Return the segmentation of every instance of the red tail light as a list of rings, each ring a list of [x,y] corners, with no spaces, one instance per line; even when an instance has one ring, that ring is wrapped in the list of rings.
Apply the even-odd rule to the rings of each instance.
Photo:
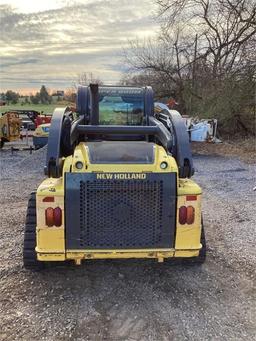
[[[179,209],[179,223],[182,225],[186,223],[187,219],[187,210],[186,206],[181,206]]]
[[[54,209],[50,207],[45,210],[45,224],[49,227],[57,226],[58,227],[62,225],[62,212],[61,208],[58,207]]]
[[[62,212],[61,208],[58,207],[54,209],[54,225],[58,227],[62,225]]]
[[[190,225],[194,223],[195,215],[195,210],[193,206],[187,206],[189,207],[183,206],[182,205],[179,209],[179,223],[182,225],[186,224]]]
[[[194,214],[195,212],[194,207],[190,206],[188,206],[187,209],[187,224],[189,224],[189,225],[194,223],[195,214]]]
[[[54,209],[50,207],[46,209],[45,212],[45,222],[48,227],[52,227],[54,224]]]

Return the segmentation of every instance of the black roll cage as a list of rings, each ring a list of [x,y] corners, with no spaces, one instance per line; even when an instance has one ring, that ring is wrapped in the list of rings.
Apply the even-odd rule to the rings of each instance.
[[[77,93],[77,112],[79,116],[76,120],[72,120],[72,113],[69,108],[57,108],[53,114],[48,141],[47,160],[46,159],[45,173],[50,177],[56,178],[61,176],[63,151],[63,144],[62,137],[67,136],[67,132],[63,130],[70,126],[68,133],[70,137],[70,150],[74,149],[75,145],[85,138],[90,139],[100,139],[101,136],[122,136],[127,138],[129,136],[143,136],[148,140],[156,139],[165,148],[167,152],[172,154],[176,160],[179,170],[179,177],[184,178],[190,178],[194,173],[192,157],[189,141],[189,137],[184,123],[180,114],[176,111],[169,110],[166,106],[158,113],[154,115],[154,104],[153,91],[151,87],[144,87],[144,115],[146,125],[136,126],[112,125],[99,125],[99,89],[97,84],[90,84],[90,86],[79,86]],[[71,124],[66,124],[69,119]]]

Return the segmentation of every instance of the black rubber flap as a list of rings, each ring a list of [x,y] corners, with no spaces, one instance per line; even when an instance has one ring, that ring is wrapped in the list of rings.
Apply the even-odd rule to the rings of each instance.
[[[100,173],[96,174],[66,173],[65,211],[66,245],[67,249],[135,249],[166,248],[173,247],[176,222],[176,173]]]

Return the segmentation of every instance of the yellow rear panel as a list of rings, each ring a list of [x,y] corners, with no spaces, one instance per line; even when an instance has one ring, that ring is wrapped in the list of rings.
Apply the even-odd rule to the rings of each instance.
[[[113,258],[155,258],[161,261],[165,258],[172,257],[188,257],[197,256],[200,248],[201,222],[201,188],[191,180],[185,179],[178,179],[177,184],[177,212],[180,206],[189,205],[194,207],[195,211],[195,220],[193,224],[189,225],[180,225],[177,213],[176,222],[177,226],[176,231],[175,244],[174,248],[164,249],[95,250],[65,250],[65,243],[64,185],[63,179],[66,172],[78,173],[81,172],[96,173],[103,177],[109,174],[114,173],[133,174],[136,176],[151,172],[155,173],[166,172],[178,172],[176,161],[172,156],[166,154],[165,150],[161,146],[155,145],[155,162],[152,164],[91,164],[89,160],[88,149],[85,143],[80,143],[76,148],[73,157],[66,157],[63,168],[63,177],[59,179],[46,179],[39,187],[37,191],[37,251],[39,260],[56,260],[73,259],[78,262],[82,259]],[[45,224],[45,211],[49,205],[62,208],[62,227],[47,227]],[[49,196],[54,197],[54,203],[44,202],[43,199]],[[187,195],[196,195],[197,200],[191,201],[187,201]],[[164,160],[169,166],[165,169],[161,169],[160,165]],[[81,161],[84,166],[80,169],[76,168],[77,161]]]

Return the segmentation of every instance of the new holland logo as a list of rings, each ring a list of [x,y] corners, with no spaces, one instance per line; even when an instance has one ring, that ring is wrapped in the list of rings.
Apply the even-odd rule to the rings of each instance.
[[[96,176],[97,179],[104,180],[142,180],[146,179],[146,174],[144,173],[97,173]]]

